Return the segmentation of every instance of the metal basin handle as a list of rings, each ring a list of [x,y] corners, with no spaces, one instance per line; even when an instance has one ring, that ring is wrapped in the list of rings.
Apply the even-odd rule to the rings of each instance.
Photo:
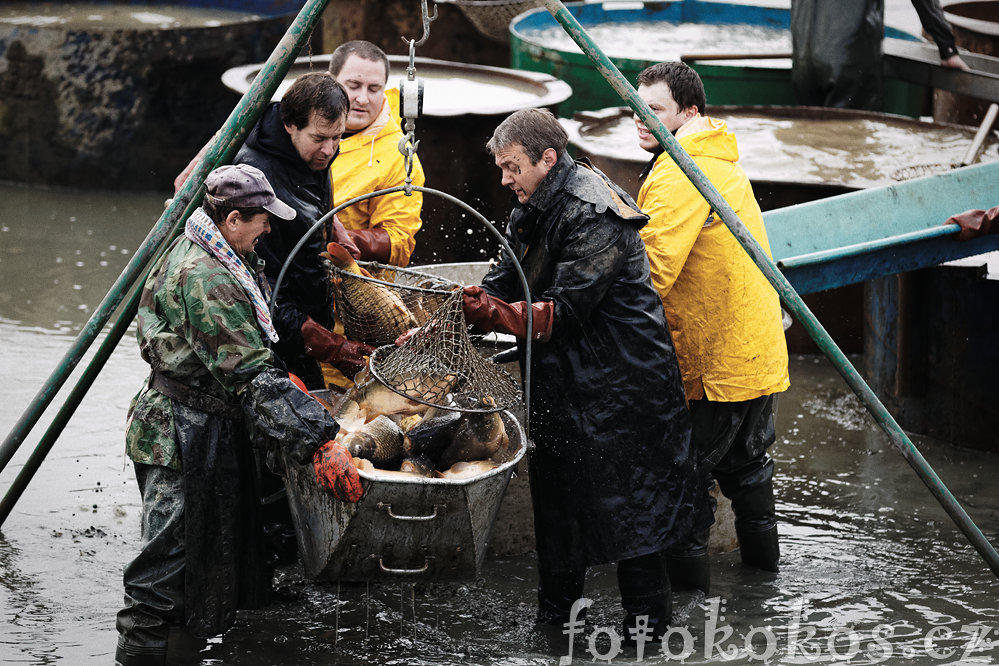
[[[416,575],[424,573],[429,569],[429,560],[425,559],[423,567],[415,569],[404,569],[387,567],[384,563],[383,559],[379,556],[379,567],[383,572],[396,575]]]
[[[434,504],[433,513],[429,515],[416,516],[412,515],[403,515],[397,514],[392,511],[392,505],[389,503],[379,502],[377,506],[379,510],[384,510],[391,518],[402,521],[427,521],[435,519],[438,514],[438,509],[444,509],[445,505]]]

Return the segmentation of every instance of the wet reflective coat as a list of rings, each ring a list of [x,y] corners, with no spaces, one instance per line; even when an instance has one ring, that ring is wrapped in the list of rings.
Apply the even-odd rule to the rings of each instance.
[[[530,300],[555,302],[551,341],[534,344],[531,383],[530,435],[537,447],[529,462],[538,556],[551,571],[572,570],[660,551],[712,520],[705,514],[690,445],[690,426],[679,371],[660,300],[650,280],[648,261],[638,231],[647,219],[624,192],[564,152],[526,204],[515,204],[506,233],[521,262],[531,290]],[[510,257],[505,257],[482,281],[488,294],[513,302],[526,299]]]

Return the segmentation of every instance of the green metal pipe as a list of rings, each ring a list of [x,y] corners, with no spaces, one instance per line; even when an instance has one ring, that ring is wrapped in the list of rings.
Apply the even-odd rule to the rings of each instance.
[[[203,180],[212,169],[230,159],[240,147],[249,131],[294,63],[294,59],[305,45],[329,0],[309,0],[299,13],[223,126],[213,139],[193,171],[140,246],[63,358],[0,446],[0,472],[4,469],[121,302],[129,289],[144,273],[151,260],[179,226],[178,221],[186,219],[199,203]],[[74,391],[63,407],[71,415],[89,388],[89,383],[83,388],[83,379]],[[68,420],[67,415],[58,428],[48,430],[38,448],[47,452]],[[126,330],[135,315],[135,308],[126,308],[116,323],[116,329]],[[94,376],[108,359],[99,355],[91,364],[97,363]]]
[[[832,339],[787,280],[745,227],[734,211],[617,68],[596,45],[560,0],[543,0],[545,7],[578,45],[617,93],[625,100],[723,221],[776,290],[785,304],[804,326],[810,335],[889,437],[891,441],[983,558],[995,575],[999,578],[999,554],[966,512]]]

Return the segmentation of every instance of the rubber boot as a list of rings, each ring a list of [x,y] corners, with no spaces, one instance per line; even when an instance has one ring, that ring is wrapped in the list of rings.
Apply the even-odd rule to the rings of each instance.
[[[708,595],[710,586],[710,560],[708,552],[708,541],[711,530],[704,530],[695,534],[668,550],[665,557],[669,581],[673,590],[699,590]]]
[[[766,571],[777,572],[780,555],[777,525],[773,524],[770,528],[762,531],[751,531],[737,530],[742,562],[746,565],[758,568]]]
[[[672,599],[670,581],[666,574],[665,559],[661,553],[657,553],[618,562],[617,575],[625,617],[623,623],[623,645],[636,646],[638,641],[649,642],[658,642],[668,629],[672,618]]]
[[[166,644],[160,644],[149,646],[143,646],[127,643],[123,637],[119,636],[115,654],[115,666],[166,666]]]

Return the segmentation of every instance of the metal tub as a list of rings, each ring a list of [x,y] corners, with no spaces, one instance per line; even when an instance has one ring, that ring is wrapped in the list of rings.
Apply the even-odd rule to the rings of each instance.
[[[312,465],[298,465],[285,457],[285,482],[306,575],[311,579],[353,581],[451,581],[472,580],[477,577],[488,546],[494,521],[510,479],[526,450],[526,438],[520,423],[509,412],[501,412],[511,444],[518,449],[513,459],[480,476],[457,480],[432,478],[396,479],[377,478],[360,471],[365,494],[357,504],[341,501],[316,483]]]

